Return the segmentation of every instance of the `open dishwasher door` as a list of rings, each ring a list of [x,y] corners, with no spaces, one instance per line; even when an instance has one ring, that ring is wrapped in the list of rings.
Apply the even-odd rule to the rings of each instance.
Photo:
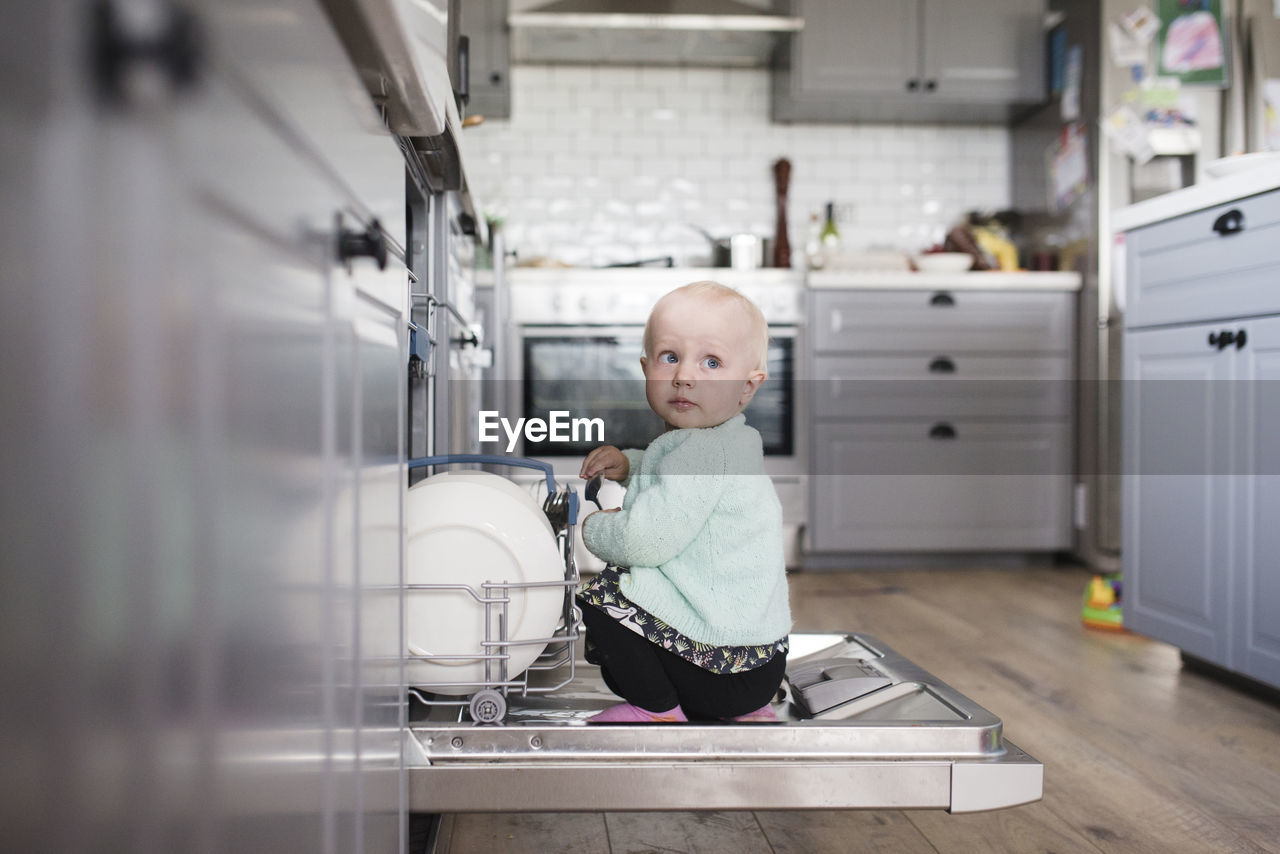
[[[423,719],[411,720],[406,739],[410,810],[427,813],[677,810],[830,809],[884,809],[937,808],[956,813],[995,809],[1034,802],[1043,796],[1043,764],[1003,739],[1001,720],[872,637],[853,634],[796,634],[792,634],[787,678],[776,709],[779,723],[586,724],[586,718],[619,700],[603,684],[597,668],[579,662],[576,678],[557,692],[513,697],[501,725],[475,725],[460,711],[443,707],[417,707]]]

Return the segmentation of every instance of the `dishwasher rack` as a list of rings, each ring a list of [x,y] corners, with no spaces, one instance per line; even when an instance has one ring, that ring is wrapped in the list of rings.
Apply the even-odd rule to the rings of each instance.
[[[493,581],[477,585],[444,583],[404,583],[406,595],[427,595],[463,591],[480,604],[484,628],[479,650],[449,655],[407,652],[406,661],[440,662],[482,659],[484,671],[483,679],[452,682],[428,682],[407,687],[408,695],[429,708],[458,707],[459,721],[464,707],[475,724],[501,724],[508,710],[508,697],[554,692],[572,682],[576,673],[576,646],[582,634],[581,610],[574,604],[574,594],[581,577],[574,556],[574,535],[579,509],[578,495],[572,484],[557,485],[550,463],[526,458],[481,454],[449,454],[410,459],[407,464],[409,469],[460,464],[476,464],[510,466],[541,470],[545,474],[547,493],[542,505],[564,563],[563,580],[530,582]],[[506,637],[512,593],[541,588],[563,588],[560,622],[549,637],[516,640]],[[517,677],[507,673],[513,647],[543,645],[546,649]],[[452,689],[449,694],[436,693],[443,688]]]

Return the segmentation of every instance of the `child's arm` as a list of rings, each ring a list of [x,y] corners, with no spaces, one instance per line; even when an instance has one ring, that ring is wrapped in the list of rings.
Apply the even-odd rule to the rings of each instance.
[[[666,457],[660,464],[658,476],[623,509],[615,513],[595,513],[583,522],[583,539],[590,551],[607,562],[623,566],[657,566],[667,563],[687,548],[700,532],[719,501],[724,482],[723,448],[706,448],[702,442],[689,442]]]

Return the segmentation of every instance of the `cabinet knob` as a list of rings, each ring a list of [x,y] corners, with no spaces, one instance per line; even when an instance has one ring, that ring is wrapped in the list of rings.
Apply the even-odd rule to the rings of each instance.
[[[1212,229],[1221,236],[1226,236],[1232,234],[1238,233],[1244,230],[1244,217],[1243,212],[1238,209],[1233,209],[1221,215],[1214,221]]]
[[[926,91],[932,92],[936,90],[938,85],[936,80],[931,79],[925,82],[925,87]]]
[[[375,218],[364,231],[356,231],[342,227],[339,232],[338,241],[338,259],[345,264],[358,257],[368,257],[373,258],[379,270],[385,270],[387,263],[387,249],[386,240],[379,223]]]
[[[1245,346],[1247,339],[1247,335],[1246,330],[1242,328],[1236,331],[1235,336],[1235,345],[1237,350],[1241,349]]]
[[[928,370],[932,373],[941,373],[948,374],[955,373],[956,369],[955,363],[949,357],[943,356],[938,356],[929,365]]]
[[[919,80],[915,79],[907,80],[906,87],[908,91],[917,91],[920,85]]]
[[[944,292],[937,292],[931,298],[929,304],[932,306],[944,307],[955,306],[955,299],[948,293]]]
[[[932,427],[929,432],[929,438],[939,440],[946,440],[955,439],[957,435],[955,428],[951,424],[944,422],[940,422]]]
[[[91,54],[95,80],[100,96],[105,100],[120,103],[129,98],[129,78],[134,68],[149,66],[163,73],[174,92],[196,84],[204,57],[204,40],[196,17],[188,10],[171,3],[158,1],[142,8],[142,13],[130,15],[118,0],[100,0],[92,7]]]

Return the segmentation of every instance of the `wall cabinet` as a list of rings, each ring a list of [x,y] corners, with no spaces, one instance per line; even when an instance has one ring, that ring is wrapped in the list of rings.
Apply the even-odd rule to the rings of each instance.
[[[469,100],[465,108],[466,116],[476,115],[491,119],[510,118],[511,108],[510,68],[511,64],[510,35],[507,21],[509,0],[469,0],[458,4],[459,32],[469,40]]]
[[[1018,106],[1044,100],[1044,0],[917,0],[889,4],[868,0],[793,0],[790,13],[803,17],[805,28],[789,37],[774,75],[773,117],[777,121],[1008,121]]]
[[[1124,438],[1124,531],[1125,623],[1134,630],[1173,644],[1190,654],[1273,685],[1280,685],[1280,498],[1280,348],[1280,318],[1268,317],[1126,331],[1125,339]],[[1139,260],[1131,255],[1129,273],[1133,274]],[[1131,288],[1143,283],[1130,279]]]
[[[815,557],[867,552],[1050,551],[1069,547],[1072,456],[1074,292],[1057,291],[831,290],[816,290],[811,297],[809,370],[811,394],[810,547]]]

